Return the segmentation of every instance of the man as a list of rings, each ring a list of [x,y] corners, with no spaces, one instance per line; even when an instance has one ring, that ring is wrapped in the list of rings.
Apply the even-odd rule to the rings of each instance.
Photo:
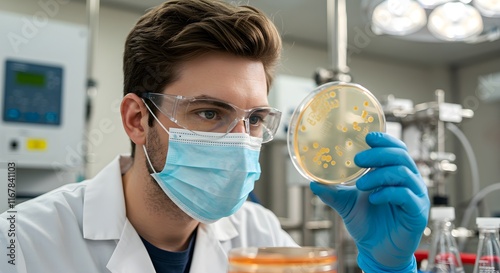
[[[122,124],[132,143],[132,157],[118,157],[92,179],[81,183],[68,185],[18,206],[16,267],[9,265],[2,254],[0,272],[227,272],[227,252],[232,248],[250,246],[296,246],[295,242],[280,228],[277,218],[269,211],[257,205],[245,201],[260,173],[258,160],[261,143],[271,140],[279,123],[280,111],[268,106],[267,94],[281,49],[279,34],[266,16],[252,7],[235,7],[223,2],[204,0],[171,0],[150,11],[142,17],[127,37],[124,56],[124,96],[121,106]],[[429,203],[425,187],[402,143],[382,133],[367,135],[367,143],[374,148],[357,155],[356,165],[377,168],[359,180],[356,187],[328,187],[313,182],[310,188],[342,216],[360,251],[358,263],[365,272],[404,272],[417,271],[413,254],[427,221]],[[7,244],[8,219],[4,213],[0,218],[0,244]]]

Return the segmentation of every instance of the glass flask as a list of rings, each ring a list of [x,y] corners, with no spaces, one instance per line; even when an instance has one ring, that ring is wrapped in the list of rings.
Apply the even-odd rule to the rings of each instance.
[[[271,247],[265,248],[249,247],[247,248],[240,248],[232,249],[229,253],[229,273],[337,273],[337,260],[334,250],[330,248],[318,247]]]
[[[452,231],[454,227],[453,222],[455,218],[455,211],[453,207],[432,207],[430,213],[430,218],[433,224],[431,236],[432,237],[427,266],[424,270],[426,272],[439,273],[463,273],[464,271],[459,251],[455,239],[452,235]]]
[[[359,167],[354,162],[354,156],[359,152],[370,148],[365,140],[367,134],[374,131],[385,132],[386,128],[385,116],[382,107],[374,95],[365,88],[358,84],[338,82],[331,82],[322,85],[313,90],[299,105],[295,110],[290,121],[287,138],[289,153],[293,164],[300,174],[307,179],[326,184],[350,184],[369,170]]]
[[[473,273],[496,273],[500,272],[500,246],[498,234],[500,225],[500,218],[478,217],[476,221],[479,231],[479,241],[477,251],[476,260]]]

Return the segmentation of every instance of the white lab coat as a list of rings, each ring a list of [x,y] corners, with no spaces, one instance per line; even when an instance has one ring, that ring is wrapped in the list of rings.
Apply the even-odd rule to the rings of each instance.
[[[4,254],[0,254],[0,273],[16,272],[21,273],[64,273],[75,272],[151,273],[155,272],[148,254],[138,234],[126,217],[121,175],[130,164],[130,157],[117,157],[94,178],[80,183],[69,184],[30,201],[18,205],[15,224],[17,238],[15,252],[16,267],[7,263],[10,258]],[[250,246],[297,246],[288,234],[281,229],[279,222],[273,213],[259,205],[246,202],[240,210],[233,215],[208,225],[200,224],[197,230],[196,242],[190,273],[227,272],[227,253],[232,248]],[[11,238],[7,235],[10,224],[7,220],[10,214],[4,212],[0,217],[0,253],[5,253]]]

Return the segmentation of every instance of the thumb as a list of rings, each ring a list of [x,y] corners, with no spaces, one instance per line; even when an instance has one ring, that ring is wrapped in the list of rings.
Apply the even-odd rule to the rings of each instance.
[[[337,211],[342,217],[346,216],[351,210],[357,197],[358,192],[355,186],[329,185],[324,185],[314,181],[310,183],[310,187],[313,193],[316,195],[326,204]]]

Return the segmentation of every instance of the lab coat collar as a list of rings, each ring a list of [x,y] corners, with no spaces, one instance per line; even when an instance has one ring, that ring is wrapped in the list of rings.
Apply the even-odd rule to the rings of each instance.
[[[207,268],[210,268],[210,272],[227,272],[228,257],[227,256],[227,248],[222,247],[225,242],[238,235],[236,228],[228,218],[224,218],[213,224],[206,225],[201,223],[197,230],[197,234],[194,252],[192,259],[190,273],[202,273],[207,272]],[[106,267],[113,273],[123,273],[134,272],[151,273],[155,272],[149,256],[140,238],[129,221],[125,220],[125,225],[115,250]]]
[[[86,187],[83,208],[83,232],[84,238],[94,240],[106,240],[119,239],[124,227],[126,219],[125,202],[122,183],[122,173],[130,166],[132,158],[128,157],[118,156],[91,180]]]
[[[194,253],[192,259],[190,273],[200,273],[207,272],[207,268],[211,272],[227,272],[228,256],[227,257],[228,245],[224,243],[237,236],[238,236],[238,232],[229,218],[224,218],[212,224],[200,224],[198,228],[197,238]]]
[[[137,272],[148,273],[154,273],[155,271],[148,253],[142,241],[132,225],[128,220],[125,220],[123,231],[115,249],[106,267],[113,273],[133,273]]]
[[[239,234],[233,223],[231,222],[229,218],[225,217],[227,218],[223,218],[212,224],[207,225],[201,224],[199,225],[206,229],[210,229],[211,231],[210,230],[211,235],[219,241],[224,242],[222,241],[227,241],[232,239],[239,235]]]

